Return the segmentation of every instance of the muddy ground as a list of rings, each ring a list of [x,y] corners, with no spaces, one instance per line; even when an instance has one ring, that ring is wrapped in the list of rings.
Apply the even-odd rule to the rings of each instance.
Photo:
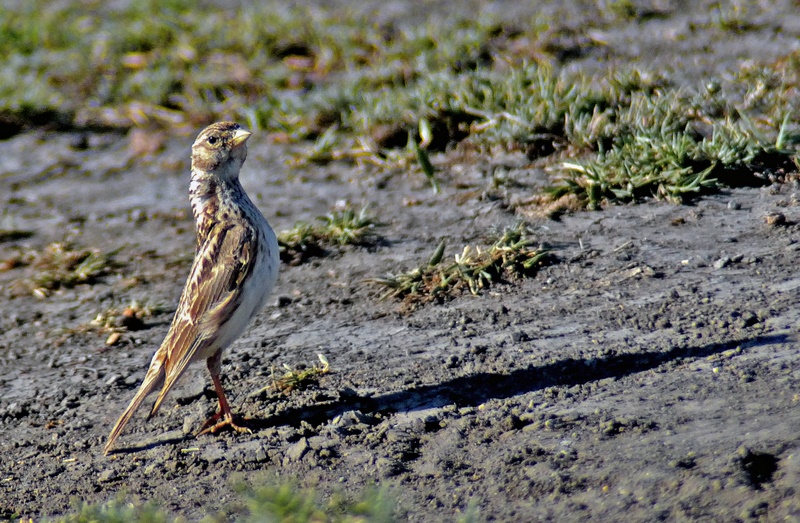
[[[120,442],[123,452],[103,457],[104,438],[143,377],[151,355],[165,335],[191,261],[194,237],[187,202],[189,135],[168,139],[162,151],[142,159],[132,151],[128,135],[39,132],[0,141],[1,228],[33,231],[33,236],[0,243],[0,258],[66,238],[81,246],[116,252],[117,268],[94,284],[61,290],[44,299],[9,291],[32,270],[23,266],[0,273],[0,431],[0,520],[15,515],[37,518],[69,512],[72,498],[101,503],[121,493],[132,499],[150,500],[192,521],[230,507],[239,497],[233,487],[288,479],[322,493],[356,495],[372,484],[389,486],[401,518],[416,521],[456,520],[471,504],[488,521],[750,521],[800,521],[800,351],[797,340],[800,276],[794,273],[800,248],[800,188],[795,183],[728,191],[685,205],[650,202],[564,216],[560,221],[529,219],[534,235],[560,259],[534,277],[406,313],[393,301],[380,301],[366,279],[412,268],[428,257],[442,237],[448,240],[450,257],[466,243],[485,244],[492,230],[520,219],[506,204],[544,184],[545,175],[521,154],[433,159],[442,166],[442,194],[434,195],[421,174],[374,175],[345,164],[294,169],[285,163],[287,149],[255,134],[242,176],[243,184],[278,231],[313,219],[341,201],[370,206],[383,223],[384,244],[372,249],[348,248],[283,271],[267,308],[224,358],[224,382],[235,410],[252,420],[253,434],[191,435],[217,406],[205,368],[193,369],[153,421],[137,415]],[[774,59],[796,46],[800,25],[790,3],[780,5],[755,33],[709,43],[687,24],[708,18],[708,5],[663,2],[667,16],[623,24],[601,50],[565,59],[564,67],[590,67],[635,58],[653,70],[668,62],[690,83],[711,71],[722,74],[743,59]],[[79,329],[109,307],[124,307],[136,298],[165,308],[109,347],[103,334]],[[271,368],[313,366],[320,352],[330,361],[332,371],[309,388],[284,394],[271,388]],[[489,188],[497,172],[515,181],[508,193]],[[384,16],[401,16],[403,2],[393,2]],[[763,217],[781,212],[787,222],[771,225]]]

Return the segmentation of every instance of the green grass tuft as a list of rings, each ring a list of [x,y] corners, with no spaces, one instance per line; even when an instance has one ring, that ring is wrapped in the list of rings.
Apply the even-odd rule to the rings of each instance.
[[[59,523],[163,523],[180,521],[168,516],[166,512],[159,509],[152,503],[144,504],[135,504],[118,499],[104,504],[94,504],[80,503],[76,504],[74,513],[56,520]]]
[[[560,179],[549,190],[554,199],[576,194],[587,207],[596,208],[605,202],[628,202],[650,197],[678,202],[727,186],[762,185],[770,182],[770,175],[783,176],[787,170],[794,170],[791,151],[779,147],[786,119],[782,123],[776,142],[772,142],[743,116],[726,118],[707,127],[710,135],[704,136],[695,130],[688,108],[678,97],[635,97],[631,105],[609,116],[596,117],[594,122],[577,122],[571,130],[573,141],[586,144],[592,139],[598,143],[598,153],[585,160],[570,160],[562,162]]]
[[[349,499],[337,493],[326,499],[320,497],[314,490],[299,488],[290,482],[253,487],[241,485],[236,488],[241,498],[241,507],[228,506],[226,510],[233,513],[230,517],[222,514],[208,516],[201,521],[208,523],[231,521],[242,523],[267,523],[271,522],[294,523],[390,523],[399,520],[395,515],[398,506],[385,487],[366,489],[354,499]],[[110,502],[98,504],[77,503],[72,514],[53,520],[59,523],[161,523],[186,521],[181,517],[173,518],[166,512],[157,508],[153,503],[144,504],[127,502],[119,498]]]
[[[50,244],[40,251],[30,250],[19,250],[14,258],[5,260],[3,264],[10,267],[25,266],[30,266],[32,275],[24,279],[12,283],[12,294],[18,294],[24,289],[41,298],[46,297],[60,288],[69,288],[81,284],[92,284],[99,278],[110,273],[113,268],[117,267],[114,257],[117,251],[105,253],[98,250],[81,248],[68,241],[63,241]]]
[[[284,363],[284,374],[276,378],[274,375],[274,367],[271,369],[273,374],[272,379],[272,387],[277,390],[286,394],[294,390],[306,388],[308,386],[317,382],[319,377],[330,372],[330,365],[327,359],[323,354],[319,353],[318,357],[320,364],[300,369],[293,369]]]
[[[434,301],[442,301],[467,290],[472,294],[476,294],[496,283],[517,278],[534,276],[542,266],[553,263],[555,259],[547,250],[534,246],[536,242],[529,235],[524,225],[520,225],[506,230],[487,248],[466,246],[448,262],[444,258],[445,246],[444,241],[440,242],[430,259],[424,264],[407,272],[369,280],[372,283],[385,288],[380,298],[398,298],[403,300],[407,306]]]
[[[254,488],[242,487],[242,492],[246,498],[247,516],[240,521],[244,523],[279,522],[314,523],[355,523],[360,522],[389,523],[398,520],[395,516],[396,504],[386,489],[367,489],[355,500],[349,500],[337,494],[322,502],[314,491],[299,489],[288,483],[278,485],[270,485]]]
[[[338,248],[350,245],[371,246],[380,241],[380,237],[375,233],[375,227],[380,225],[376,218],[370,215],[366,206],[357,212],[348,206],[342,209],[335,210],[327,215],[318,217],[319,224],[311,224],[299,222],[291,229],[278,234],[278,240],[280,248],[282,261],[291,265],[298,265],[313,257],[324,256],[328,248],[334,247]]]

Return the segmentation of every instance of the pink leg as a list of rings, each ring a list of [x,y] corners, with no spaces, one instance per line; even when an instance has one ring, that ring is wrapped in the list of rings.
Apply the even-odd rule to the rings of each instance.
[[[211,377],[218,397],[219,405],[219,411],[205,422],[198,435],[209,433],[215,433],[222,428],[228,426],[238,432],[245,432],[249,433],[252,431],[246,427],[238,425],[234,421],[233,415],[225,395],[221,382],[217,373],[212,372]]]

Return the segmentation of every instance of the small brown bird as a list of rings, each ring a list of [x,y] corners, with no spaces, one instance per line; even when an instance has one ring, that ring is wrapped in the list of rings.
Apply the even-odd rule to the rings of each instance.
[[[206,422],[199,433],[214,432],[227,424],[239,432],[248,430],[235,424],[220,379],[222,352],[241,334],[252,319],[262,308],[277,279],[279,264],[279,248],[272,228],[243,190],[238,178],[247,154],[246,142],[251,134],[233,122],[218,122],[201,131],[192,147],[190,201],[196,225],[197,242],[195,258],[169,331],[153,357],[143,383],[113,428],[104,449],[107,454],[134,413],[148,395],[161,389],[147,419],[155,414],[167,395],[190,363],[205,359],[218,397],[219,411]]]

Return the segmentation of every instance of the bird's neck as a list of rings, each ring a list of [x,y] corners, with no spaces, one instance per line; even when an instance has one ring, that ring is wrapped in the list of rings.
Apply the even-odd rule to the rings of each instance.
[[[234,219],[233,215],[238,207],[235,202],[249,201],[240,183],[238,178],[223,179],[216,176],[208,176],[194,172],[190,184],[190,202],[197,230],[198,242],[201,243],[211,229],[218,223]]]

